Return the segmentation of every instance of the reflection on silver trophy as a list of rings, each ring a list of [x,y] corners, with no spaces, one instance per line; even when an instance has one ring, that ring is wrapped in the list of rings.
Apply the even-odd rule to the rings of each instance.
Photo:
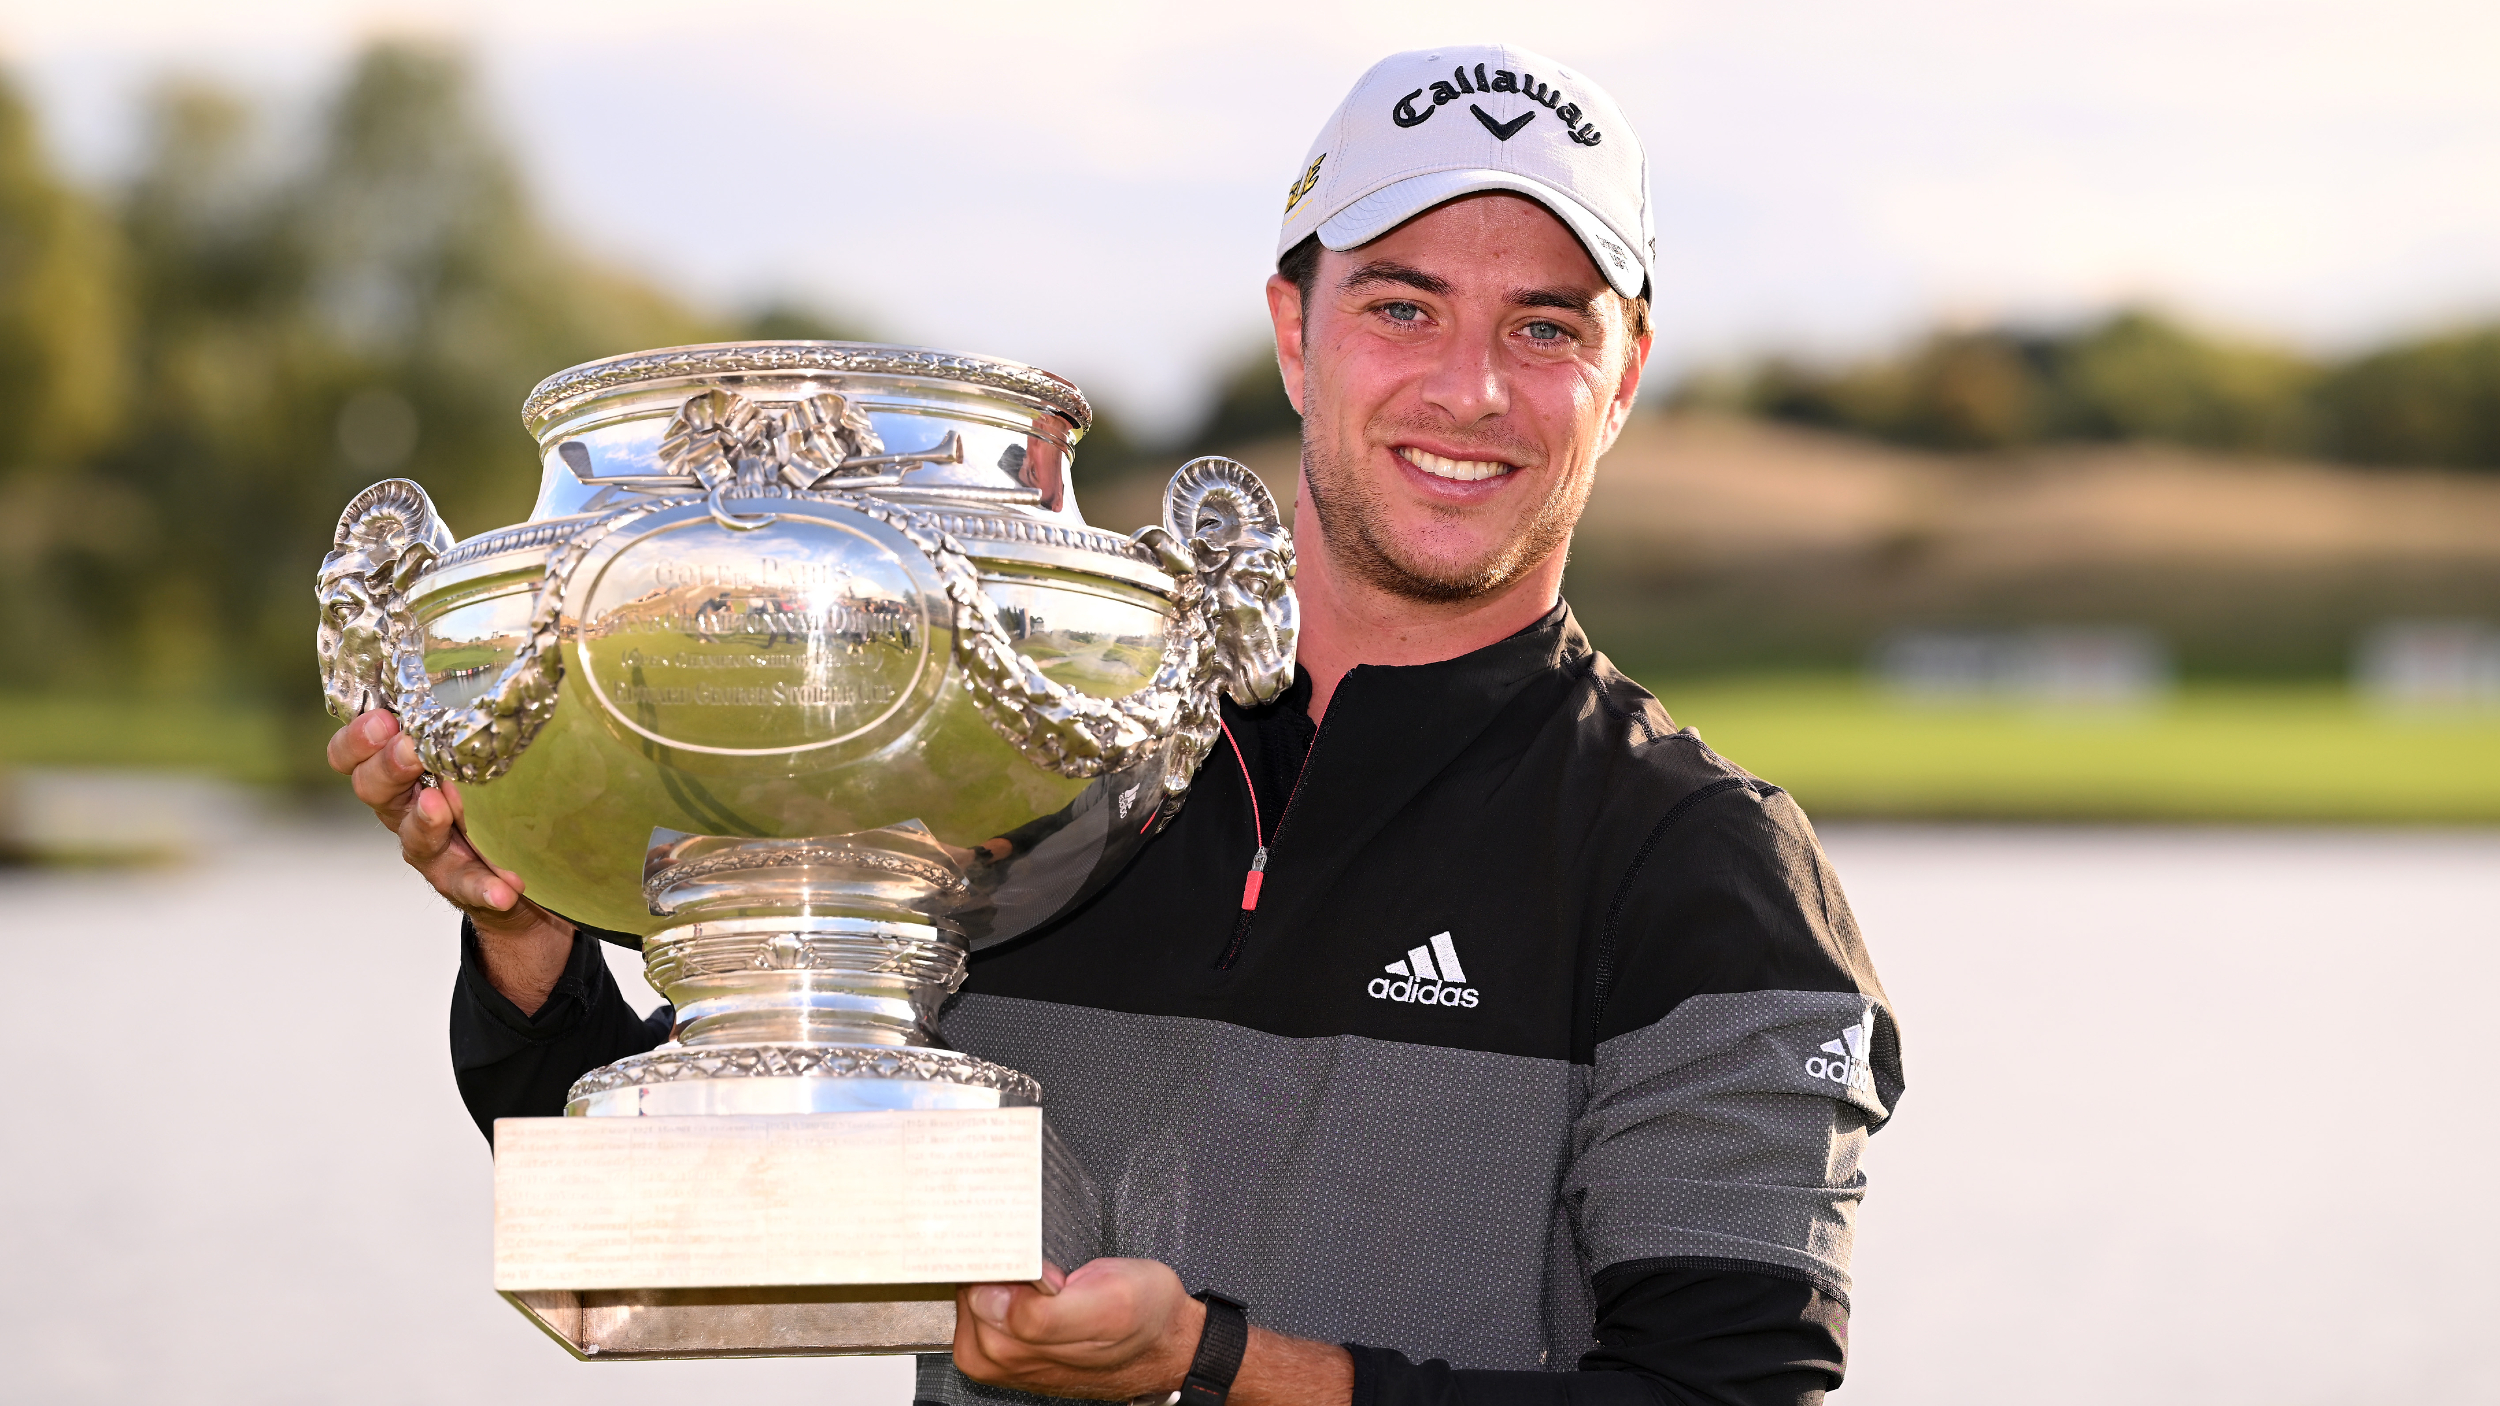
[[[676,1007],[671,1042],[590,1073],[571,1088],[566,1119],[506,1119],[497,1130],[497,1288],[577,1353],[632,1357],[933,1348],[951,1340],[953,1282],[1034,1277],[1046,1245],[1062,1262],[1088,1254],[1088,1188],[1042,1128],[1035,1080],[940,1046],[931,1022],[974,948],[1026,933],[1103,885],[1174,811],[1217,734],[1219,697],[1264,703],[1293,678],[1293,549],[1268,490],[1238,463],[1200,458],[1171,479],[1162,522],[1126,538],[1085,526],[1066,476],[1091,412],[1075,386],[1032,368],[975,357],[857,343],[763,342],[669,349],[588,363],[541,383],[523,408],[545,468],[530,520],[456,543],[417,483],[386,479],[349,503],[320,576],[320,659],[331,713],[393,710],[481,856],[524,875],[531,899],[577,923],[640,940],[650,980]]]

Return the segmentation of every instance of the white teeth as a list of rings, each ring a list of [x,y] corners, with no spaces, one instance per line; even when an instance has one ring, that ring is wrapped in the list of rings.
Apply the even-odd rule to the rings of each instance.
[[[1430,474],[1447,479],[1472,482],[1499,476],[1512,470],[1510,465],[1497,461],[1468,461],[1451,459],[1413,447],[1405,447],[1398,451],[1412,464]]]

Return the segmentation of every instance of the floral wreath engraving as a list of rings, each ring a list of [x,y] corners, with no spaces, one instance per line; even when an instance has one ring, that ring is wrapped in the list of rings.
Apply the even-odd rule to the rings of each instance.
[[[476,703],[452,709],[433,697],[409,592],[452,540],[423,489],[408,479],[385,480],[358,495],[344,512],[319,578],[321,658],[329,710],[344,721],[379,703],[396,713],[430,776],[483,783],[503,774],[553,715],[563,672],[559,647],[567,586],[593,547],[619,530],[669,509],[703,505],[721,517],[724,496],[827,502],[876,519],[904,536],[934,566],[953,618],[953,654],[990,725],[1032,762],[1066,777],[1098,777],[1160,758],[1165,821],[1218,734],[1219,694],[1246,705],[1270,701],[1292,683],[1298,612],[1292,591],[1294,551],[1272,497],[1247,467],[1210,457],[1185,464],[1167,489],[1164,524],[1142,529],[1133,539],[1175,577],[1175,608],[1157,671],[1148,686],[1120,699],[1098,699],[1053,681],[1015,647],[962,544],[922,512],[853,492],[741,479],[710,486],[707,493],[656,498],[585,527],[553,550],[536,593],[523,642]]]

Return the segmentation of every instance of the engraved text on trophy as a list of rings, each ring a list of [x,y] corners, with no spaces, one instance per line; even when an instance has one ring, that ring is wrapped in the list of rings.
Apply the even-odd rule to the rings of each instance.
[[[763,529],[736,533],[701,519],[649,534],[628,546],[603,568],[582,612],[581,654],[588,685],[611,714],[636,732],[672,746],[711,751],[766,752],[810,748],[850,740],[899,718],[931,663],[927,610],[904,565],[885,545],[862,530],[795,516]]]

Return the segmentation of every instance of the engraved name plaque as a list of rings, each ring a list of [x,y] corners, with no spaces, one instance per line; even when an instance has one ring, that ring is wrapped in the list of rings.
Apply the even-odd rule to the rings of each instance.
[[[875,524],[785,515],[770,526],[739,533],[700,517],[636,537],[601,568],[583,606],[581,660],[589,690],[617,721],[640,735],[673,747],[750,754],[794,751],[848,741],[895,721],[932,665],[928,613],[922,594],[895,548],[872,535]]]

